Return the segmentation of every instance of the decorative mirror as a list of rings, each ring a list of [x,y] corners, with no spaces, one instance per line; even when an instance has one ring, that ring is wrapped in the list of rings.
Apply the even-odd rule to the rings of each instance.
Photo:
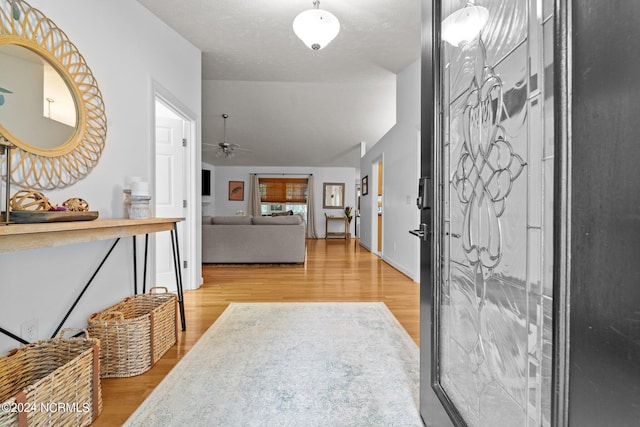
[[[39,11],[21,0],[4,1],[0,1],[0,61],[3,65],[0,80],[0,138],[13,146],[10,176],[12,182],[24,187],[41,190],[66,187],[85,177],[96,165],[103,150],[106,137],[106,119],[102,97],[97,83],[83,57],[61,29]]]
[[[328,209],[344,209],[344,191],[345,183],[323,183],[323,208]]]

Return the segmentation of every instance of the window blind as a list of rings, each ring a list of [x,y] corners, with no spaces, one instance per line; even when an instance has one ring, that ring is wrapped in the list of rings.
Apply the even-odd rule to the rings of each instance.
[[[261,198],[261,202],[276,203],[306,203],[307,199],[308,178],[259,178],[259,183]]]

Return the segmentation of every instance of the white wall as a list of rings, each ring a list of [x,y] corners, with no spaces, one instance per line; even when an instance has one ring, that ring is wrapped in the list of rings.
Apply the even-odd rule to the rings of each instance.
[[[370,250],[377,251],[377,241],[373,241],[376,233],[373,227],[377,227],[377,195],[375,179],[375,172],[371,169],[379,160],[383,158],[383,239],[382,256],[384,260],[417,281],[419,273],[419,243],[417,238],[409,234],[408,230],[417,228],[419,223],[419,213],[415,203],[417,196],[417,183],[419,176],[419,159],[420,153],[418,144],[420,127],[420,61],[416,61],[397,75],[397,124],[361,158],[361,177],[369,176],[369,194],[361,198],[360,244]]]
[[[248,208],[249,177],[250,173],[257,173],[263,176],[280,177],[284,174],[305,177],[313,173],[314,181],[316,228],[319,237],[323,238],[325,234],[325,212],[329,215],[344,215],[343,210],[331,209],[323,209],[322,197],[323,183],[327,182],[338,183],[345,183],[345,206],[355,207],[355,168],[269,167],[215,166],[214,173],[214,186],[212,191],[215,202],[215,215],[222,216],[235,215],[240,210],[247,212]],[[245,192],[244,201],[228,201],[228,181],[245,181]],[[352,236],[354,236],[354,222],[350,223]]]
[[[30,4],[39,9],[62,29],[83,55],[98,83],[105,103],[108,126],[105,148],[99,163],[89,176],[69,188],[45,192],[52,202],[59,203],[70,197],[80,197],[88,201],[92,210],[98,210],[101,218],[123,217],[122,188],[126,176],[137,175],[152,183],[153,138],[152,129],[154,104],[152,82],[156,82],[197,116],[201,116],[201,52],[136,2],[125,0],[63,0],[59,1],[31,0]],[[48,337],[89,278],[112,243],[108,240],[60,247],[0,254],[0,288],[3,292],[0,302],[0,326],[19,335],[21,322],[38,318],[40,338]],[[90,314],[118,301],[133,292],[132,255],[132,240],[128,238],[120,242],[65,325],[83,328]],[[0,352],[16,347],[19,343],[0,334]],[[195,216],[200,216],[200,209],[195,209]],[[198,253],[195,265],[200,265]]]

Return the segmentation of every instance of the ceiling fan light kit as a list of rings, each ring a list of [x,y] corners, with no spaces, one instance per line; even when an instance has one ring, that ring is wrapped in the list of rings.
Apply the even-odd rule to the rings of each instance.
[[[293,22],[293,30],[297,37],[301,39],[306,46],[313,50],[319,50],[327,46],[338,34],[340,30],[340,24],[338,20],[332,13],[319,9],[319,0],[314,0],[313,4],[314,8],[304,11],[297,15]]]
[[[215,155],[220,158],[223,157],[228,159],[232,158],[236,155],[235,154],[232,147],[227,143],[220,143]]]

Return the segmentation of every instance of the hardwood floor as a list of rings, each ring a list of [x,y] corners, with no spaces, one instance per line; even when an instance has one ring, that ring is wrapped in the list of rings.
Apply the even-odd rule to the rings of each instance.
[[[346,241],[341,239],[325,240],[307,240],[307,262],[303,265],[267,266],[231,266],[203,265],[204,284],[197,290],[185,292],[185,306],[187,330],[178,334],[178,341],[152,369],[141,375],[129,378],[111,379],[102,379],[103,412],[92,425],[97,426],[110,426],[121,425],[152,391],[155,387],[213,323],[231,302],[268,302],[381,301],[385,303],[416,343],[419,344],[419,285],[360,246],[357,239]]]

